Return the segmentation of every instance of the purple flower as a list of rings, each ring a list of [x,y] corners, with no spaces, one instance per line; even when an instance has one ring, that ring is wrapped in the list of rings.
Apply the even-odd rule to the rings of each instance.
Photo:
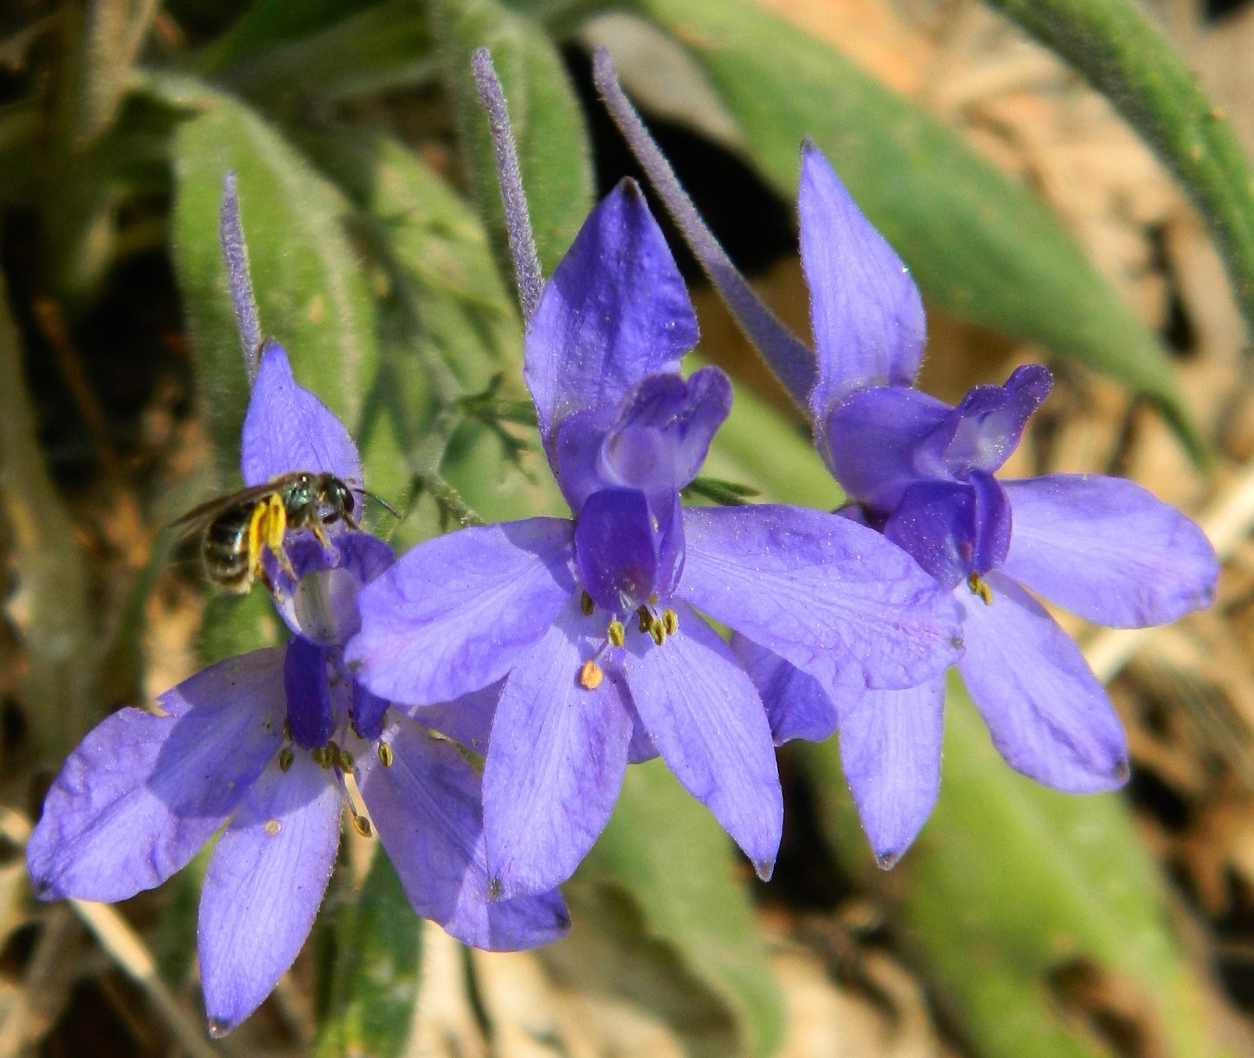
[[[716,367],[680,377],[679,360],[697,341],[696,320],[674,261],[635,184],[625,181],[594,211],[542,292],[527,329],[525,370],[549,461],[575,519],[542,518],[463,530],[418,546],[363,591],[361,630],[346,650],[359,679],[377,695],[412,703],[446,700],[504,680],[484,770],[485,833],[494,892],[508,896],[543,891],[568,877],[606,824],[628,764],[661,754],[687,789],[706,805],[766,878],[771,872],[780,837],[782,802],[769,725],[760,696],[729,648],[697,611],[747,633],[808,674],[834,697],[856,699],[868,687],[908,687],[944,671],[959,651],[954,604],[908,557],[872,531],[830,514],[782,506],[683,509],[678,491],[694,478],[731,403],[730,382]]]
[[[201,898],[198,935],[202,984],[211,1032],[220,1036],[253,1012],[292,963],[312,925],[335,862],[344,805],[359,819],[345,781],[350,772],[414,909],[468,944],[497,950],[534,946],[560,937],[569,923],[557,893],[489,904],[479,776],[456,748],[432,730],[463,738],[490,718],[497,687],[411,718],[354,682],[343,661],[343,645],[359,626],[358,595],[395,562],[390,547],[370,535],[333,524],[330,551],[305,532],[289,535],[287,548],[297,581],[270,563],[277,605],[293,634],[287,646],[261,650],[213,664],[160,697],[160,715],[126,707],[99,724],[70,756],[52,787],[27,849],[29,871],[40,897],[119,901],[159,884],[186,865],[215,832],[225,827],[209,862]],[[251,486],[295,470],[328,472],[353,485],[361,482],[360,458],[346,429],[314,395],[296,384],[283,349],[270,342],[264,348],[243,432],[242,461],[245,482]]]
[[[857,507],[853,513],[910,553],[960,603],[966,648],[958,669],[1000,752],[1011,766],[1045,785],[1076,793],[1120,786],[1129,775],[1125,737],[1107,695],[1072,641],[1034,598],[1032,591],[1097,624],[1132,627],[1169,622],[1212,601],[1217,572],[1216,556],[1198,526],[1129,481],[1100,476],[1059,474],[1002,483],[993,476],[1019,443],[1029,417],[1051,391],[1052,375],[1039,364],[1019,368],[1004,386],[976,386],[955,409],[910,387],[924,354],[925,318],[920,296],[904,264],[861,213],[818,149],[805,145],[799,203],[803,265],[809,282],[819,374],[809,399],[819,452]],[[777,737],[821,737],[838,711],[843,765],[865,829],[883,866],[891,865],[912,841],[934,805],[939,779],[944,680],[939,676],[910,690],[878,689],[834,707],[822,687],[775,652],[743,640],[735,643],[768,703]]]

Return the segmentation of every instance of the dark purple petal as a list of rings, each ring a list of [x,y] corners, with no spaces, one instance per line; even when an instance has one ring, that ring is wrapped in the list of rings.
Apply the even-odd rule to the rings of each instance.
[[[920,295],[905,265],[856,205],[821,152],[808,140],[803,148],[798,207],[800,217],[802,262],[810,290],[812,321],[819,366],[819,379],[811,393],[810,404],[814,421],[821,422],[832,403],[851,390],[889,384],[910,385],[921,364],[926,334],[926,319]]]
[[[938,431],[944,439],[944,463],[951,473],[960,474],[971,468],[991,473],[999,468],[1016,448],[1029,418],[1047,397],[1052,388],[1052,374],[1043,365],[1031,364],[1022,366],[1014,371],[1004,386],[975,386],[952,413],[952,420]]]
[[[818,680],[787,662],[782,658],[738,633],[733,633],[730,644],[733,652],[755,685],[765,706],[775,746],[796,739],[822,741],[835,732],[838,721],[837,706]],[[842,711],[851,708],[866,691],[851,685],[842,697]]]
[[[1209,542],[1195,523],[1136,484],[1119,478],[1073,475],[1052,475],[1044,477],[1003,483],[1014,511],[1014,531],[1003,571],[1049,600],[1093,622],[1118,627],[1140,627],[1174,621],[1185,613],[1208,606],[1213,599],[1219,563]]]
[[[881,868],[892,867],[915,838],[935,804],[939,788],[945,679],[937,678],[910,690],[870,691],[851,709],[841,711],[840,746],[842,765],[864,829]]]
[[[918,464],[919,449],[949,417],[953,410],[934,397],[904,386],[887,386],[854,391],[832,406],[822,418],[816,418],[816,444],[837,481],[852,498],[886,514],[895,507],[906,489],[921,477],[950,476],[939,464],[939,453],[928,453],[931,465],[924,474]]]
[[[660,646],[636,630],[629,630],[624,668],[633,703],[666,763],[685,788],[707,808],[752,861],[759,876],[766,880],[772,872],[782,832],[782,795],[770,731],[761,698],[728,647],[695,612],[681,603],[676,606],[680,628]]]
[[[575,556],[582,586],[597,605],[620,616],[631,612],[644,603],[654,593],[659,571],[657,542],[647,499],[644,493],[634,488],[605,488],[594,493],[586,500],[575,526]]]
[[[682,278],[636,183],[625,179],[594,210],[546,285],[526,331],[525,378],[537,407],[541,433],[550,452],[553,429],[569,414],[586,408],[615,407],[645,375],[677,370],[680,358],[697,343],[697,324]]]
[[[282,649],[269,649],[218,662],[160,697],[163,717],[128,708],[113,714],[89,733],[67,760],[48,793],[43,813],[27,845],[28,867],[36,893],[45,899],[70,897],[114,903],[157,885],[185,866],[226,819],[282,742],[283,701]]]
[[[399,714],[390,722],[384,739],[392,748],[391,765],[385,767],[374,754],[358,760],[358,784],[381,841],[416,912],[441,924],[451,935],[471,946],[492,950],[518,950],[557,940],[570,926],[561,895],[555,891],[516,899],[490,899],[482,824],[480,781],[474,769],[451,744],[430,735],[418,724]]]
[[[346,648],[345,656],[360,681],[374,693],[399,704],[422,705],[449,700],[499,680],[543,634],[559,610],[576,590],[572,571],[572,523],[562,519],[540,518],[466,529],[418,545],[361,592],[358,602],[363,627]]]
[[[333,709],[327,671],[326,657],[323,648],[298,635],[289,640],[284,661],[284,687],[287,703],[286,718],[292,739],[298,746],[309,749],[325,746],[331,735],[334,724]]]
[[[686,381],[673,373],[647,376],[632,392],[620,416],[606,438],[601,453],[607,481],[634,486],[652,495],[659,491],[677,491],[694,479],[704,460],[715,432],[731,412],[732,390],[729,378],[717,367],[700,368]]]
[[[360,737],[372,741],[378,739],[382,733],[387,711],[392,703],[375,695],[357,681],[353,681],[350,703],[351,720],[353,729]]]
[[[819,679],[826,690],[839,700],[843,688],[867,686],[885,688],[913,686],[946,670],[959,656],[961,641],[958,613],[952,599],[908,555],[873,531],[840,516],[789,506],[764,505],[738,508],[690,508],[685,510],[686,562],[678,596]]]
[[[983,573],[997,566],[1005,557],[1011,534],[1011,507],[1003,490],[991,475],[976,471],[964,482],[919,481],[908,489],[884,527],[884,535],[909,554],[942,585],[951,589],[972,573]]]
[[[328,472],[350,485],[361,486],[363,481],[360,459],[355,444],[343,423],[312,393],[295,382],[286,354],[280,346],[269,339],[263,348],[259,370],[244,423],[241,443],[242,471],[245,484],[251,486],[266,482],[280,475],[297,471]]]
[[[409,709],[407,713],[419,724],[441,733],[479,754],[486,755],[490,744],[490,734],[496,710],[504,685],[503,679],[486,687],[445,703]]]
[[[596,652],[597,619],[583,616],[577,600],[572,600],[536,647],[516,665],[507,680],[497,710],[483,777],[485,827],[488,861],[495,888],[507,897],[542,892],[568,879],[605,826],[621,787],[632,733],[632,716],[613,669],[606,666],[600,685],[590,690],[580,682],[581,668]]]
[[[305,754],[297,754],[286,773],[273,764],[253,785],[216,847],[204,878],[198,923],[198,949],[202,984],[211,1033],[216,1036],[231,1030],[256,1009],[295,959],[309,933],[333,869],[339,841],[341,805],[339,789]]]
[[[969,694],[988,726],[995,746],[1013,768],[1048,786],[1068,792],[1080,793],[1114,789],[1128,778],[1128,758],[1124,734],[1106,692],[1090,670],[1076,645],[1036,601],[1011,579],[995,571],[986,576],[992,599],[991,606],[961,587],[955,593],[963,608],[967,650],[958,665]]]

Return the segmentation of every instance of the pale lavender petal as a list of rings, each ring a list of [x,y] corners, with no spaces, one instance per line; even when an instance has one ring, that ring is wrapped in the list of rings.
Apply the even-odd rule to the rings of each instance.
[[[1129,769],[1126,742],[1119,720],[1103,687],[1092,674],[1078,648],[1042,607],[1011,579],[995,571],[986,577],[993,601],[989,605],[962,587],[955,594],[963,608],[967,650],[958,665],[969,694],[988,726],[997,749],[1013,768],[1048,786],[1068,792],[1092,792],[1116,788],[1128,778]]]
[[[275,588],[273,598],[277,609],[291,631],[321,643],[342,645],[359,629],[358,594],[361,587],[370,583],[396,562],[396,556],[388,544],[368,533],[350,530],[335,533],[331,549],[326,548],[309,532],[290,533],[284,544],[298,580],[294,582],[275,561],[266,567]]]
[[[601,454],[606,480],[631,485],[652,493],[659,490],[679,490],[696,477],[714,435],[731,410],[732,390],[729,378],[718,367],[703,367],[686,380],[672,373],[646,377],[636,388],[606,439]]]
[[[913,686],[944,671],[957,659],[962,642],[955,602],[909,556],[879,534],[842,517],[796,507],[767,505],[737,508],[690,508],[685,511],[686,561],[678,596],[819,679],[834,697],[852,685],[885,688]]]
[[[794,739],[821,741],[833,734],[837,727],[839,713],[854,706],[867,691],[852,685],[842,696],[840,709],[817,679],[792,665],[776,654],[738,633],[733,633],[730,644],[733,652],[755,685],[765,705],[774,743],[780,745]]]
[[[998,469],[1017,447],[1028,420],[1052,390],[1052,374],[1043,365],[1029,364],[1015,370],[1004,386],[988,385],[973,387],[952,414],[951,420],[940,432],[937,447],[944,446],[943,461],[951,473],[960,474],[970,469],[979,469],[990,473]]]
[[[573,524],[562,519],[538,518],[523,521],[465,529],[418,545],[361,592],[358,602],[363,627],[346,647],[345,656],[360,681],[374,693],[399,704],[424,705],[449,700],[499,680],[540,637],[576,587],[571,570]]]
[[[943,586],[951,589],[972,573],[983,573],[997,566],[1005,557],[1011,534],[1011,506],[1003,490],[993,476],[974,470],[964,482],[924,480],[917,482],[908,489],[884,526],[883,535],[908,553]]]
[[[273,764],[254,784],[215,849],[204,878],[198,923],[198,948],[202,985],[211,1034],[221,1035],[237,1025],[257,1008],[292,964],[309,933],[333,869],[339,841],[341,805],[340,792],[325,773],[303,753],[296,756],[286,773]]]
[[[910,690],[870,691],[850,709],[842,710],[840,732],[840,758],[863,827],[880,866],[886,869],[894,865],[916,836],[936,803],[940,780],[941,745],[945,681],[940,677]]]
[[[242,469],[245,484],[251,486],[266,482],[280,475],[297,471],[328,472],[350,485],[361,487],[363,481],[360,459],[356,446],[343,423],[312,393],[295,382],[286,353],[274,341],[267,341],[262,352],[260,366],[244,423],[241,443]]]
[[[852,498],[886,514],[896,506],[905,490],[922,476],[951,476],[939,462],[939,453],[931,455],[931,465],[924,474],[918,462],[919,449],[952,414],[952,409],[932,396],[904,386],[883,386],[852,392],[829,409],[822,418],[816,419],[816,444],[837,481]]]
[[[659,571],[659,556],[647,497],[638,488],[603,488],[588,497],[575,524],[575,556],[582,586],[597,605],[620,616],[631,612],[644,603],[654,593]]]
[[[216,663],[160,697],[163,717],[128,708],[110,716],[89,734],[67,760],[46,798],[43,814],[27,845],[28,866],[35,891],[43,898],[71,897],[107,902],[119,901],[157,885],[185,866],[236,807],[246,790],[281,745],[283,716],[283,652],[281,648],[260,651]]]
[[[770,878],[782,833],[782,796],[769,725],[760,696],[728,647],[694,611],[681,603],[676,606],[680,628],[660,646],[636,630],[629,631],[624,668],[633,703],[668,766],[688,791],[703,803],[749,858],[762,879]]]
[[[921,298],[909,271],[888,243],[866,219],[819,150],[808,140],[803,148],[798,207],[800,217],[802,262],[810,290],[812,321],[819,366],[819,379],[811,393],[810,404],[814,421],[822,421],[831,404],[852,389],[890,384],[909,385],[920,367],[926,335],[926,320]]]
[[[525,378],[532,394],[547,449],[555,426],[570,413],[591,407],[615,407],[644,376],[663,371],[677,371],[680,358],[697,343],[697,324],[682,278],[636,183],[625,179],[593,210],[564,258],[546,284],[526,332]]]
[[[481,689],[469,693],[451,701],[407,710],[407,714],[420,724],[443,734],[478,754],[487,755],[490,743],[490,734],[496,710],[504,685],[503,679]]]
[[[331,737],[334,721],[324,648],[298,635],[289,640],[284,660],[284,689],[287,703],[286,718],[292,739],[298,746],[309,749],[325,746]]]
[[[581,666],[592,657],[604,637],[603,618],[583,616],[577,600],[572,600],[535,648],[515,666],[505,684],[493,726],[491,748],[484,767],[484,809],[488,859],[494,889],[508,897],[541,892],[567,880],[607,823],[622,782],[632,733],[632,715],[611,666],[604,666],[601,684],[590,690],[580,682]]]
[[[1116,627],[1139,627],[1170,622],[1193,610],[1205,608],[1213,600],[1218,570],[1216,554],[1200,528],[1190,519],[1130,481],[1118,478],[1061,474],[1003,483],[1013,509],[1014,529],[1003,571],[1039,594],[1090,621]]]
[[[432,736],[405,716],[396,716],[383,737],[392,749],[391,765],[385,767],[374,754],[358,763],[358,780],[363,797],[385,849],[416,912],[441,924],[454,937],[472,946],[492,950],[518,950],[557,940],[570,927],[562,896],[555,891],[514,899],[490,899],[482,824],[480,780],[472,767],[451,744]]]

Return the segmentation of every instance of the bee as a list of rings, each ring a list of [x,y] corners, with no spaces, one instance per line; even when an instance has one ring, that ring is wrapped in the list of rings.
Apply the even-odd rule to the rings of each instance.
[[[174,526],[204,525],[200,554],[209,580],[235,594],[248,592],[255,577],[270,587],[262,559],[267,548],[287,574],[296,580],[284,543],[288,531],[310,530],[325,549],[334,550],[323,526],[341,520],[351,528],[359,528],[354,516],[356,501],[352,491],[341,479],[329,473],[297,471],[204,503],[175,520]]]

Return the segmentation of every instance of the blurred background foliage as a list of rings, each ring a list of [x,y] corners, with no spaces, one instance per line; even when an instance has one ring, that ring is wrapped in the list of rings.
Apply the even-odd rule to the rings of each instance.
[[[0,1056],[25,1055],[725,1056],[1254,1056],[1254,545],[1254,386],[1246,356],[1254,310],[1254,65],[1254,6],[1231,0],[365,0],[8,0],[0,11],[0,539],[6,577],[0,655]],[[782,749],[787,831],[774,881],[760,885],[713,821],[657,763],[631,768],[615,818],[566,891],[576,924],[569,939],[533,954],[470,953],[410,914],[388,862],[351,830],[314,938],[269,1002],[230,1038],[210,1043],[200,1026],[193,944],[201,863],[117,909],[35,905],[20,848],[58,763],[87,729],[120,703],[146,703],[206,661],[277,640],[280,632],[262,592],[241,600],[206,593],[191,545],[163,528],[196,501],[238,484],[238,434],[247,391],[217,238],[221,174],[235,168],[263,326],[287,347],[297,376],[350,424],[363,449],[369,487],[405,513],[370,517],[399,549],[459,524],[561,511],[561,500],[539,455],[520,377],[521,337],[487,133],[470,78],[469,53],[487,44],[505,85],[545,273],[559,260],[593,201],[634,166],[590,87],[590,49],[609,45],[628,89],[727,250],[798,335],[808,328],[793,209],[801,137],[811,134],[920,281],[932,331],[924,386],[947,399],[1043,357],[1060,382],[1007,472],[1123,472],[1208,522],[1227,561],[1216,607],[1148,637],[1082,636],[1128,727],[1136,771],[1124,794],[1072,799],[1040,789],[1004,767],[959,688],[950,696],[941,803],[913,849],[891,874],[874,869],[845,791],[835,742]],[[675,239],[699,308],[703,355],[734,372],[738,400],[705,471],[766,498],[830,508],[840,501],[794,410],[753,357]]]

